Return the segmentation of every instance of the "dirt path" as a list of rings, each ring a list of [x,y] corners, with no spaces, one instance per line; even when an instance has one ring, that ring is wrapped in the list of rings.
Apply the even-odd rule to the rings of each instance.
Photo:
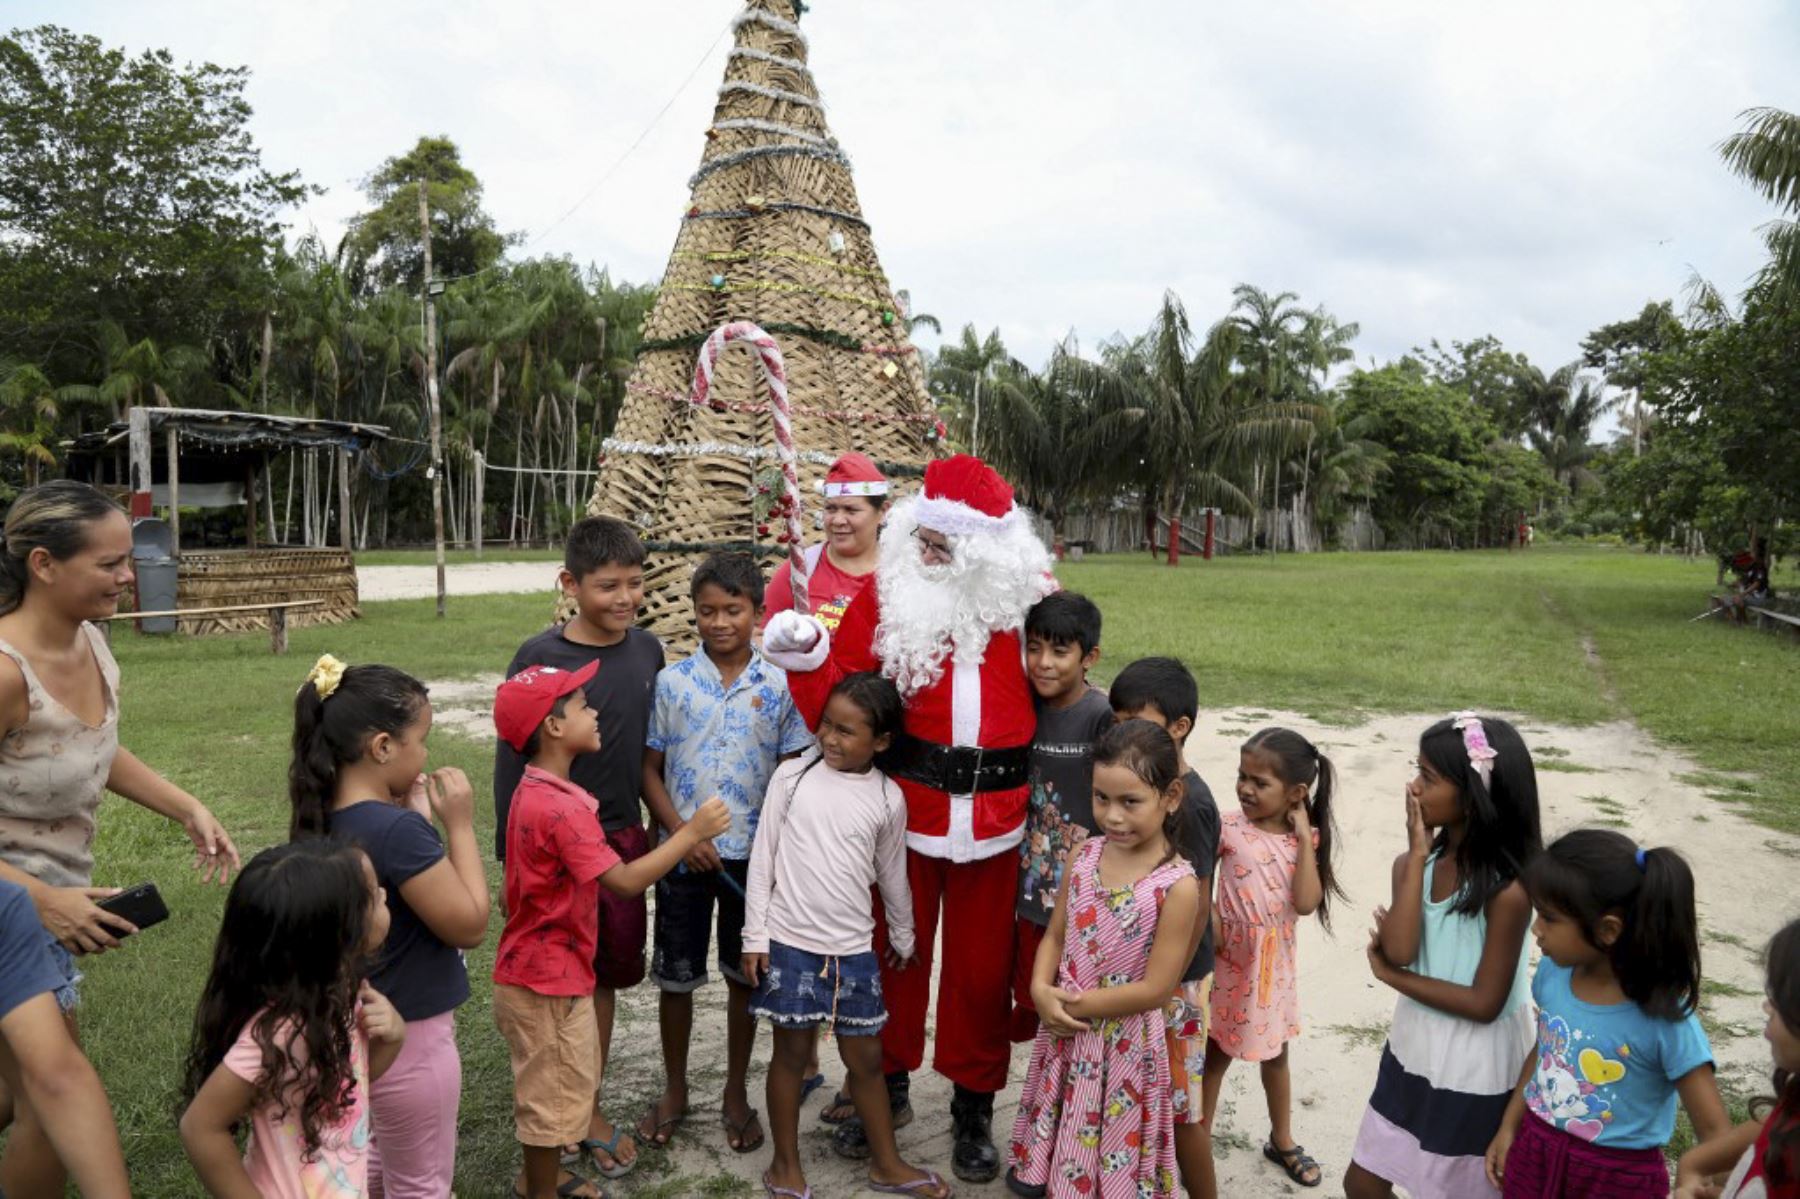
[[[446,593],[458,596],[541,591],[550,597],[555,590],[559,563],[552,561],[509,561],[453,564],[446,567]],[[359,566],[357,572],[360,601],[367,602],[434,597],[436,593],[435,566]]]
[[[1725,1085],[1751,1092],[1765,1081],[1770,1061],[1761,1034],[1759,949],[1795,908],[1793,899],[1746,903],[1741,880],[1762,879],[1765,896],[1794,896],[1800,840],[1749,823],[1684,779],[1697,771],[1692,762],[1659,746],[1628,722],[1573,728],[1520,721],[1537,762],[1547,838],[1586,823],[1620,826],[1648,844],[1678,846],[1692,862],[1698,879],[1709,995],[1705,1015]],[[1316,740],[1341,773],[1341,872],[1351,899],[1338,910],[1335,939],[1309,919],[1300,929],[1300,987],[1306,1032],[1293,1049],[1296,1136],[1326,1167],[1325,1195],[1338,1188],[1375,1073],[1395,996],[1370,978],[1363,953],[1369,909],[1387,901],[1391,860],[1405,846],[1401,796],[1428,716],[1388,716],[1350,728],[1323,725],[1292,714],[1240,709],[1204,712],[1189,755],[1200,772],[1222,793],[1235,770],[1238,744],[1259,727],[1283,723]],[[724,1057],[723,989],[716,981],[700,993],[695,1035],[692,1114],[667,1153],[651,1153],[617,1193],[696,1193],[702,1180],[724,1173],[754,1185],[768,1161],[768,1150],[740,1157],[728,1151],[716,1114]],[[1268,1122],[1255,1070],[1240,1067],[1228,1074],[1216,1130],[1221,1194],[1235,1196],[1299,1194],[1259,1155]],[[654,988],[643,986],[621,997],[614,1061],[609,1073],[610,1108],[621,1119],[635,1119],[661,1085]],[[948,1082],[925,1070],[914,1081],[915,1122],[901,1133],[902,1150],[920,1164],[948,1172]],[[823,1092],[802,1109],[802,1146],[816,1195],[863,1194],[861,1169],[832,1155],[826,1129],[816,1121]],[[467,735],[492,738],[486,706],[498,677],[431,684],[440,722]],[[1004,1145],[1017,1097],[1003,1094],[997,1113],[995,1138]],[[769,1047],[763,1038],[752,1069],[752,1102],[761,1107],[762,1069]],[[1030,1046],[1015,1050],[1013,1086],[1024,1077]],[[959,1195],[1003,1195],[1004,1186],[958,1186]],[[825,1072],[834,1086],[843,1073],[828,1045]]]

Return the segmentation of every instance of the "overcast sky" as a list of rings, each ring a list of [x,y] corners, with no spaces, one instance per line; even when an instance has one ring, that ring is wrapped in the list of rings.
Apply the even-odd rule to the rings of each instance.
[[[1385,360],[1426,341],[1494,334],[1548,368],[1572,359],[1585,332],[1680,291],[1695,271],[1734,296],[1762,258],[1755,230],[1773,211],[1722,166],[1715,148],[1752,105],[1800,109],[1800,7],[1789,0],[1446,3],[1442,0],[1221,4],[1198,0],[906,0],[815,0],[803,23],[830,124],[848,153],[887,275],[950,329],[998,327],[1013,354],[1037,364],[1070,329],[1086,344],[1145,327],[1166,288],[1180,294],[1197,326],[1225,314],[1236,282],[1288,290],[1362,326],[1358,358]],[[254,133],[270,168],[295,169],[328,191],[293,216],[334,243],[370,169],[427,133],[449,134],[486,186],[488,208],[503,229],[525,233],[528,253],[568,254],[637,281],[657,278],[671,249],[722,73],[736,0],[245,3],[241,0],[0,0],[6,26],[53,21],[133,49],[164,46],[179,58],[250,66]]]

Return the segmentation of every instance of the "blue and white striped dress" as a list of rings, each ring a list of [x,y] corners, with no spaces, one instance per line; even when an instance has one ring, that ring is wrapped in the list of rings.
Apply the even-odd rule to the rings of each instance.
[[[1398,999],[1376,1084],[1353,1151],[1353,1160],[1364,1169],[1399,1186],[1415,1199],[1469,1199],[1500,1194],[1487,1182],[1483,1160],[1536,1038],[1528,973],[1528,944],[1522,944],[1513,982],[1501,1014],[1487,1025],[1456,1017],[1403,996]],[[1473,985],[1487,933],[1485,914],[1464,915],[1451,912],[1455,897],[1435,903],[1430,895],[1435,853],[1425,868],[1422,936],[1414,973],[1464,986]]]

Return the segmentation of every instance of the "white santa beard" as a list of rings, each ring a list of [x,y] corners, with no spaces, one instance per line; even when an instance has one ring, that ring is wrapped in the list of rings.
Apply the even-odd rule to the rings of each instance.
[[[959,534],[947,536],[953,558],[947,564],[925,565],[914,533],[919,526],[911,500],[896,505],[881,534],[876,580],[881,616],[873,643],[884,672],[907,697],[938,682],[948,657],[965,664],[980,663],[993,632],[1019,628],[1032,605],[1055,587],[1050,575],[1050,556],[1022,513],[992,534]]]

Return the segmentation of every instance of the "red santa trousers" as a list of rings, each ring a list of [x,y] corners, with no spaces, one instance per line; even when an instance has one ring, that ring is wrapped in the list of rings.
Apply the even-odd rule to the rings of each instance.
[[[933,957],[941,908],[952,917],[944,922],[942,973],[939,988],[933,1069],[966,1089],[992,1094],[1005,1088],[1010,1060],[1012,945],[1019,855],[1013,848],[981,860],[959,863],[907,850],[908,881],[912,892],[918,959],[902,972],[885,965],[888,942],[886,921],[878,893],[875,902],[875,949],[883,959],[881,978],[889,1019],[882,1032],[884,1073],[917,1071],[923,1063]]]

